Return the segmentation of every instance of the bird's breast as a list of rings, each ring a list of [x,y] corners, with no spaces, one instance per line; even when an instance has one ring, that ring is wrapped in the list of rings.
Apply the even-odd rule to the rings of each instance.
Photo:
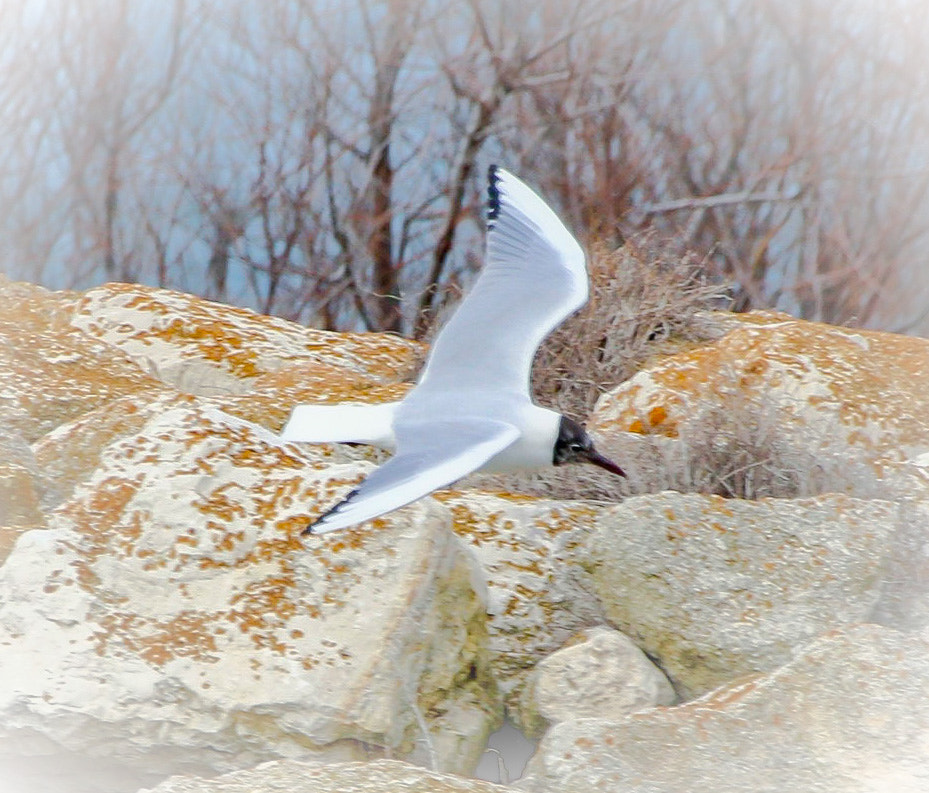
[[[544,469],[553,465],[554,448],[560,421],[560,414],[530,404],[531,410],[522,412],[518,425],[520,432],[519,438],[512,444],[493,457],[479,470],[488,473],[498,473]]]

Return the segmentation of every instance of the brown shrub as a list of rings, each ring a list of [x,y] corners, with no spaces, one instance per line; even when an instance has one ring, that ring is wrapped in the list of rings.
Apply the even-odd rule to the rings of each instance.
[[[704,311],[728,306],[727,290],[722,284],[708,280],[703,262],[691,252],[681,253],[651,232],[633,236],[618,250],[595,244],[589,258],[590,300],[584,308],[552,333],[539,349],[533,369],[533,392],[537,402],[583,421],[601,394],[629,378],[656,354],[671,352],[685,344],[705,338],[699,316]]]

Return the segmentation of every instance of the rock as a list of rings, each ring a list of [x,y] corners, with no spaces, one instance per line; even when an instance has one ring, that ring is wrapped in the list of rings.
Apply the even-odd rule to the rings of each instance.
[[[358,759],[388,753],[459,772],[472,768],[500,717],[499,699],[489,671],[483,588],[472,559],[449,528],[448,511],[429,499],[378,520],[365,529],[300,540],[299,529],[370,467],[365,463],[325,464],[248,423],[194,403],[151,412],[138,430],[102,448],[98,469],[50,517],[50,529],[23,533],[0,573],[0,779],[34,769],[51,771],[61,757],[72,770],[65,792],[108,790],[106,779],[136,779],[136,787],[177,771],[214,774],[277,758]],[[35,790],[55,790],[47,779]]]
[[[171,389],[163,389],[156,393],[147,392],[128,394],[110,401],[60,425],[37,440],[32,447],[36,461],[47,478],[53,482],[61,500],[70,498],[77,486],[90,479],[99,466],[105,449],[116,440],[138,433],[146,423],[169,409],[200,404],[195,397],[179,393]]]
[[[167,389],[155,394],[147,392],[120,397],[63,424],[36,441],[33,447],[36,462],[61,498],[67,497],[77,485],[88,479],[99,463],[102,450],[116,440],[136,432],[151,418],[173,407],[187,405],[213,408],[262,426],[276,433],[281,429],[296,404],[340,398],[347,402],[374,403],[400,399],[408,388],[406,384],[380,385],[357,378],[349,388],[340,393],[337,384],[342,375],[334,368],[296,363],[273,375],[255,377],[252,391],[239,395],[199,397]],[[303,446],[305,453],[329,458],[333,462],[365,459],[381,460],[383,455],[371,447],[352,447],[342,444]],[[310,369],[319,379],[308,376],[299,381]]]
[[[929,626],[929,501],[916,502],[905,502],[898,505],[898,520],[891,542],[885,552],[885,564],[881,597],[870,617],[870,621],[906,631],[919,631]]]
[[[504,793],[507,789],[494,784],[432,772],[396,760],[380,760],[372,763],[337,763],[329,765],[291,761],[272,761],[252,769],[234,772],[212,779],[201,779],[190,777],[173,777],[154,788],[140,793],[278,793],[282,791],[305,791],[309,793],[450,793]]]
[[[76,304],[80,297],[79,293],[68,291],[51,291],[35,284],[23,282],[10,281],[0,274],[0,304],[4,308],[0,315],[0,322],[14,324],[19,327],[34,332],[54,331],[63,333],[67,331]]]
[[[659,705],[670,705],[675,699],[674,691],[664,674],[622,633],[600,625],[584,631],[570,644],[544,659],[536,666],[523,697],[523,708],[551,724],[579,718],[619,718],[634,712]],[[524,714],[522,721],[530,723],[534,720]]]
[[[630,473],[631,491],[696,487],[731,496],[788,496],[755,501],[659,492],[615,504],[616,492],[579,467],[573,480],[554,468],[538,492],[568,493],[568,500],[449,490],[354,530],[301,540],[297,532],[385,456],[367,446],[282,444],[274,436],[298,402],[374,402],[402,399],[424,347],[389,335],[326,333],[165,290],[111,283],[78,295],[0,282],[0,631],[0,782],[22,793],[126,793],[175,773],[181,790],[246,788],[484,790],[486,785],[376,759],[388,755],[447,771],[470,772],[505,705],[530,736],[554,722],[528,782],[549,790],[626,789],[651,791],[742,788],[779,777],[775,754],[840,785],[858,773],[864,790],[890,768],[904,790],[918,774],[903,729],[925,736],[923,670],[910,663],[925,636],[903,650],[894,632],[842,627],[865,619],[918,632],[929,623],[929,436],[927,342],[800,322],[779,314],[707,315],[706,342],[658,361],[600,401],[591,428]],[[608,724],[596,716],[670,700],[660,674],[608,622],[621,629],[667,672],[684,698],[723,684],[722,694],[679,708],[656,707]],[[838,626],[833,636],[790,662],[797,647]],[[888,500],[866,501],[836,494],[794,499],[831,489]],[[676,788],[659,765],[678,762]],[[864,752],[860,730],[882,730]],[[843,710],[843,720],[830,734],[829,709]],[[578,501],[578,493],[596,493],[605,503]],[[911,718],[901,711],[905,696],[916,704]],[[219,781],[193,778],[235,771]],[[742,689],[730,681],[754,672]],[[861,682],[869,663],[877,680]]]
[[[144,391],[154,395],[163,387],[118,350],[66,324],[76,298],[35,288],[0,289],[0,370],[4,375],[0,382],[0,418],[7,431],[16,431],[27,441],[32,442],[56,427],[126,394],[136,394]]]
[[[203,395],[240,394],[250,390],[253,378],[278,371],[288,364],[310,361],[385,383],[397,382],[410,372],[422,351],[422,345],[388,334],[346,334],[308,329],[278,318],[261,315],[247,309],[218,304],[187,294],[137,285],[109,283],[86,292],[78,304],[71,324],[128,356],[161,381],[181,391]]]
[[[18,534],[25,530],[44,527],[46,522],[42,508],[51,503],[55,498],[48,481],[43,475],[29,445],[19,433],[0,421],[0,566],[9,553]]]
[[[28,529],[41,528],[45,526],[45,518],[40,507],[39,486],[33,473],[23,466],[11,463],[0,462],[0,566],[9,554],[19,534]]]
[[[592,504],[479,493],[448,493],[436,495],[452,513],[454,530],[475,555],[486,577],[488,590],[488,624],[492,668],[513,717],[525,729],[532,733],[534,727],[521,721],[520,697],[522,687],[535,664],[560,647],[576,633],[589,625],[603,623],[603,614],[595,598],[591,597],[576,550],[583,546],[584,539],[594,531],[602,509]]]
[[[649,656],[655,658],[684,697],[700,694],[736,676],[773,669],[789,658],[793,649],[833,627],[869,619],[881,597],[886,565],[898,518],[897,506],[888,502],[858,500],[835,494],[800,500],[767,499],[755,502],[706,495],[667,493],[631,498],[601,515],[596,532],[590,536],[587,561],[592,586],[610,622],[632,638]]]
[[[716,341],[657,361],[600,399],[589,424],[597,432],[617,439],[623,432],[670,440],[684,450],[663,460],[673,460],[676,470],[661,471],[659,459],[638,466],[625,459],[636,492],[666,488],[699,490],[746,497],[811,495],[819,492],[838,491],[865,497],[887,497],[889,483],[882,474],[929,451],[929,340],[892,334],[835,327],[778,316],[738,315],[737,327]]]
[[[139,383],[103,393],[99,398],[81,399],[78,408],[30,433],[40,466],[64,497],[95,470],[102,447],[135,431],[152,415],[176,405],[196,403],[190,392],[215,394],[197,401],[278,432],[296,404],[311,402],[348,402],[373,403],[402,399],[410,384],[394,382],[407,371],[421,351],[421,345],[384,334],[335,334],[307,329],[288,322],[174,292],[127,284],[108,284],[71,299],[74,305],[58,333],[87,347],[98,359],[105,348],[114,360],[129,367]],[[55,337],[35,337],[31,340],[30,386],[15,385],[15,399],[32,407],[30,390],[42,390],[45,379],[56,374],[43,350],[57,344]],[[36,424],[35,409],[23,410],[22,424]],[[83,376],[97,377],[74,370],[72,388],[77,389]],[[139,367],[156,374],[164,382],[157,382],[142,373]]]
[[[830,633],[806,646],[790,662],[770,674],[750,677],[727,685],[702,698],[676,707],[647,710],[620,720],[580,719],[556,724],[542,742],[519,786],[529,791],[571,793],[681,793],[685,791],[712,791],[716,793],[781,793],[788,791],[837,793],[917,793],[929,789],[929,637],[908,635],[873,625],[859,625]]]

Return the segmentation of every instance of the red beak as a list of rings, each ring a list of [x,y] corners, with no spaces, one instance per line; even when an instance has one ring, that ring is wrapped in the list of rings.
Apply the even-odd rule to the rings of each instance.
[[[626,477],[625,472],[615,463],[592,448],[587,451],[586,456],[587,461],[610,472],[621,476]]]

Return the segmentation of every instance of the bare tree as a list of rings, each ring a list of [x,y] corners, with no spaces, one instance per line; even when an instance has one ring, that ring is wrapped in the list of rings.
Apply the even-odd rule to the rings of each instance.
[[[424,336],[437,312],[474,274],[480,260],[484,169],[493,160],[511,167],[540,189],[588,245],[616,245],[632,233],[651,228],[697,252],[713,274],[737,284],[737,307],[775,306],[813,319],[925,330],[927,282],[920,259],[929,235],[929,67],[922,56],[929,12],[918,0],[892,0],[878,12],[866,0],[798,5],[765,0],[633,0],[416,2],[412,0],[268,0],[258,13],[248,0],[230,0],[220,8],[191,0],[152,2],[55,1],[33,14],[25,2],[0,5],[0,67],[15,77],[0,84],[0,127],[11,153],[0,165],[0,193],[6,205],[4,268],[58,285],[82,285],[106,278],[135,279],[195,291],[329,328],[384,329]]]
[[[737,308],[774,305],[810,318],[842,323],[879,324],[893,275],[903,273],[909,255],[902,248],[929,233],[923,213],[900,212],[901,206],[926,206],[929,172],[908,169],[906,161],[925,157],[926,108],[914,87],[927,79],[918,36],[901,35],[904,16],[915,29],[928,30],[926,13],[907,0],[877,14],[865,3],[840,7],[823,2],[802,6],[758,0],[734,5],[714,0],[693,5],[681,19],[693,37],[694,55],[685,67],[702,77],[672,78],[662,89],[668,100],[654,101],[661,93],[654,84],[640,86],[635,101],[650,131],[664,143],[651,163],[662,173],[645,174],[645,182],[655,184],[662,175],[667,187],[642,207],[653,224],[677,234],[685,245],[710,253],[719,271],[739,285]]]

